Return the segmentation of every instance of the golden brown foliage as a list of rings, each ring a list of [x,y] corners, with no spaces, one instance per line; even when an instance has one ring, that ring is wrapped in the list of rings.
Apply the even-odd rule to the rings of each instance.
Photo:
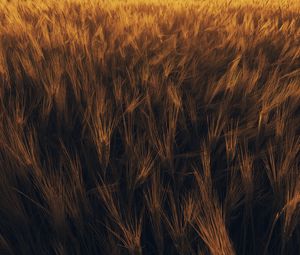
[[[15,1],[0,2],[0,254],[206,254],[219,255],[242,254],[299,254],[300,250],[300,56],[300,4],[296,1],[195,1],[160,1],[156,0],[122,1],[78,1]]]

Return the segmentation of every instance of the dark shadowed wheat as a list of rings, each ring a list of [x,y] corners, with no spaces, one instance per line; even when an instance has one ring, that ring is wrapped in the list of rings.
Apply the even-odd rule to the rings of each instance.
[[[300,254],[300,5],[295,1],[196,1],[148,0],[128,1],[75,1],[22,1],[12,0],[0,2],[0,254],[183,254],[202,255],[259,254]]]

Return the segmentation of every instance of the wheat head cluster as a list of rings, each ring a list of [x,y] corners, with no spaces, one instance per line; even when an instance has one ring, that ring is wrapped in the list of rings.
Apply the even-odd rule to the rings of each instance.
[[[256,1],[136,0],[70,0],[64,1],[52,0],[0,1],[0,254],[33,255],[55,254],[160,255],[198,255],[269,254],[292,255],[300,253],[300,1]]]

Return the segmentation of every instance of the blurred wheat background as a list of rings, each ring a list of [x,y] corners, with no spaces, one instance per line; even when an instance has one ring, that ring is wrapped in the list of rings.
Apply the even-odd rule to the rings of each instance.
[[[12,0],[0,2],[0,254],[32,255],[55,254],[158,254],[224,255],[235,254],[300,254],[300,1],[216,1],[128,0],[99,1],[87,0],[50,1]]]

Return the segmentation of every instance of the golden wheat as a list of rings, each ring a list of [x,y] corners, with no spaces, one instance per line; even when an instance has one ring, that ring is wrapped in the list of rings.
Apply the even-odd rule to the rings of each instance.
[[[227,0],[216,1],[178,0],[111,0],[23,1],[0,1],[0,254],[206,254],[219,255],[242,254],[299,254],[300,250],[300,69],[300,2],[295,0]]]

